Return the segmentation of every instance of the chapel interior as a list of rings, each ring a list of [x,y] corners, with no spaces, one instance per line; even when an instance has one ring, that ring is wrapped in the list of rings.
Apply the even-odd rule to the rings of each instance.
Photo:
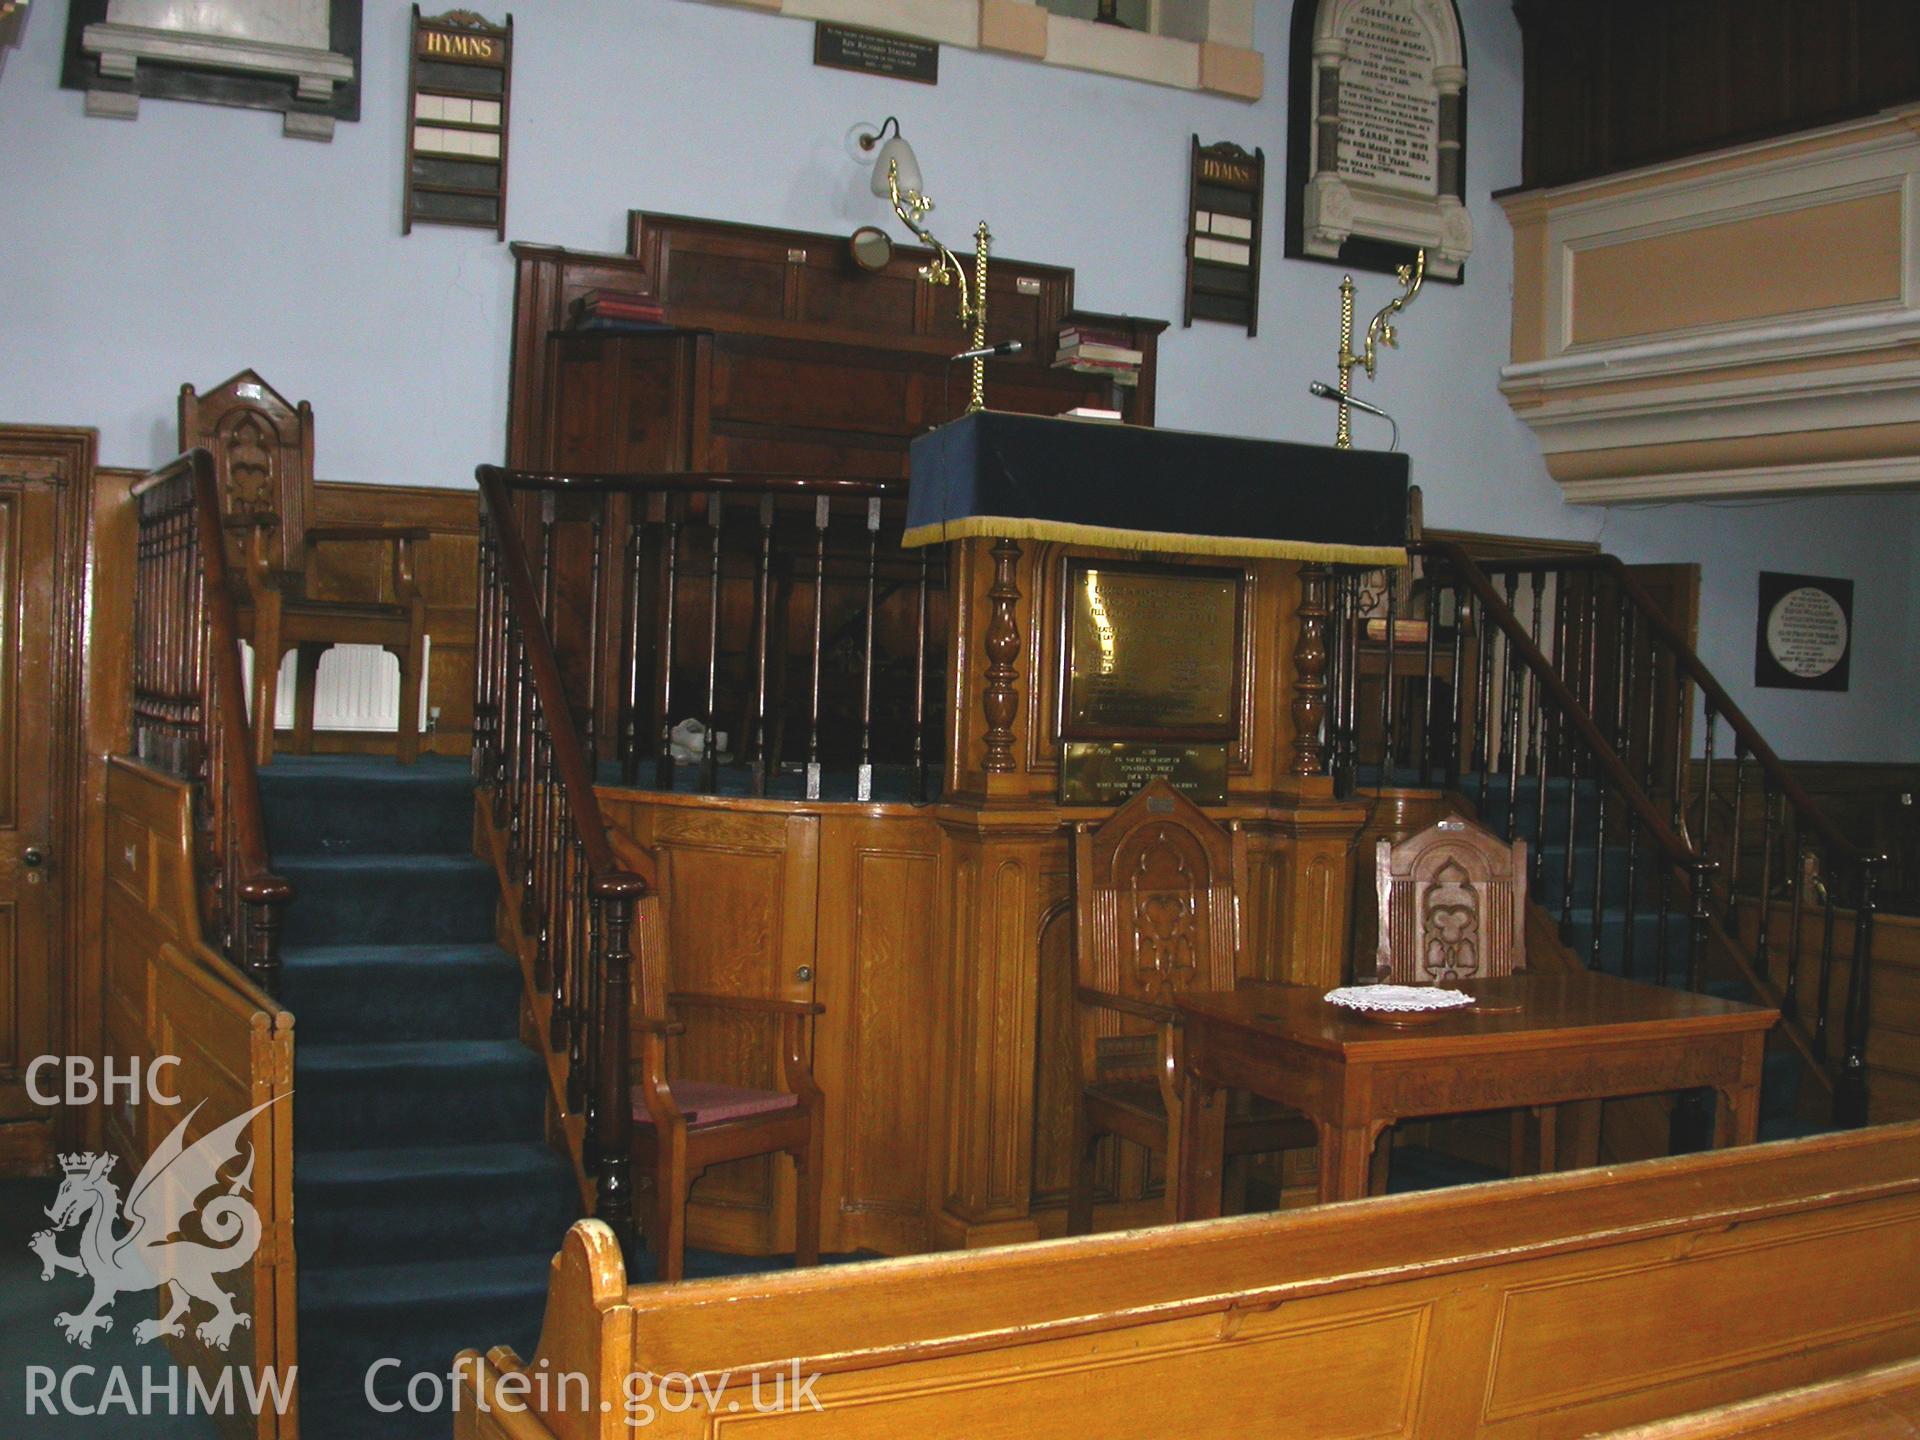
[[[0,0],[0,1434],[271,1440],[769,1435],[1854,1436],[1920,1429],[1920,165],[1920,6],[1889,0],[615,0],[435,14],[391,0]]]

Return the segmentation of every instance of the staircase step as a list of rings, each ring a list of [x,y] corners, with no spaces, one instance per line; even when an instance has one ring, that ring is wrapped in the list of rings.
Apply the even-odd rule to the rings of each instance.
[[[296,1014],[301,1043],[419,1039],[509,1039],[516,1035],[521,978],[517,963],[491,942],[451,945],[397,945],[357,944],[290,946],[283,949],[280,1001]]]
[[[1633,927],[1633,977],[1651,981],[1656,975],[1661,929],[1658,911],[1642,909],[1635,911]],[[1607,908],[1602,911],[1600,968],[1612,974],[1623,974],[1627,931],[1625,908]],[[1684,984],[1687,968],[1689,915],[1670,911],[1666,918],[1668,983]],[[1589,957],[1594,930],[1591,912],[1577,907],[1571,923],[1563,932],[1563,939],[1584,963]]]
[[[296,1241],[304,1276],[317,1266],[448,1260],[518,1251],[535,1241],[549,1241],[555,1249],[580,1208],[571,1166],[563,1157],[539,1142],[499,1142],[479,1144],[395,1147],[302,1154],[295,1176]]]
[[[310,854],[428,853],[470,850],[473,809],[473,785],[466,760],[427,756],[408,767],[383,759],[280,756],[258,773],[270,849],[276,860]]]
[[[445,1435],[451,1432],[451,1397],[446,1379],[457,1351],[506,1343],[527,1358],[534,1353],[544,1308],[552,1248],[505,1254],[474,1254],[459,1259],[344,1267],[302,1267],[301,1276],[300,1355],[303,1435],[312,1440],[380,1435]],[[394,1360],[371,1378],[376,1398],[387,1405],[404,1402],[409,1380],[421,1373],[439,1376],[443,1404],[434,1415],[406,1409],[387,1418],[367,1406],[368,1368],[383,1360]],[[430,1388],[422,1381],[418,1391],[426,1398]]]
[[[1530,892],[1545,906],[1556,914],[1566,893],[1566,847],[1562,839],[1537,847],[1539,880]],[[1627,873],[1628,849],[1624,846],[1608,845],[1605,854],[1605,904],[1622,907],[1628,894]],[[1575,846],[1572,895],[1574,907],[1591,906],[1595,879],[1594,849],[1590,841]],[[1638,847],[1634,853],[1634,891],[1644,908],[1657,904],[1660,867],[1652,861],[1645,847]],[[1681,903],[1678,896],[1672,903]]]
[[[491,867],[471,855],[380,853],[340,856],[298,856],[276,861],[276,869],[296,887],[296,897],[288,908],[282,939],[289,946],[305,945],[484,942],[493,939],[495,882]]]
[[[303,1046],[295,1052],[295,1132],[303,1156],[317,1150],[378,1148],[442,1143],[474,1143],[540,1135],[545,1113],[546,1085],[543,1063],[516,1040],[394,1042]]]

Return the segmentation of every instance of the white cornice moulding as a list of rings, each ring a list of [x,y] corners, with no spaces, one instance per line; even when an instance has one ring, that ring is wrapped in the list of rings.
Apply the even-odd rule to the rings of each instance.
[[[1528,388],[1549,391],[1608,382],[1734,366],[1857,353],[1920,341],[1920,310],[1904,309],[1729,329],[1675,339],[1575,351],[1547,359],[1505,365],[1500,372],[1504,389]]]
[[[1577,504],[1686,501],[1822,493],[1858,493],[1920,486],[1920,457],[1889,458],[1722,470],[1691,471],[1659,475],[1560,481],[1566,501]]]
[[[1920,446],[1905,441],[1920,421],[1920,106],[1908,105],[1862,119],[1502,200],[1516,235],[1514,353],[1530,357],[1502,367],[1499,387],[1538,442],[1568,501],[1593,503],[1867,490],[1920,484]],[[1657,240],[1663,260],[1653,272],[1618,263],[1587,269],[1587,256]],[[1648,303],[1664,286],[1687,291],[1685,308]],[[1571,344],[1583,315],[1601,318],[1585,332],[1610,338]],[[1759,243],[1762,223],[1791,242]],[[1874,267],[1863,274],[1844,255]]]

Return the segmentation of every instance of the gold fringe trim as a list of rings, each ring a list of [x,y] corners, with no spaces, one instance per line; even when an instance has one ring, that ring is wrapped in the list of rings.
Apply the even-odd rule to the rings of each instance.
[[[1157,552],[1324,562],[1379,568],[1405,566],[1409,559],[1404,547],[1353,545],[1150,531],[1046,520],[974,516],[907,529],[901,543],[905,549],[973,537],[1063,541],[1140,552]]]

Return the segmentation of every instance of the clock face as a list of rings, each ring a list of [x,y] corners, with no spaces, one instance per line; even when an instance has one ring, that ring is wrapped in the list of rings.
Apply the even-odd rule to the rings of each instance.
[[[1847,653],[1849,634],[1848,617],[1837,599],[1830,592],[1810,585],[1787,590],[1772,606],[1766,619],[1765,634],[1768,652],[1786,673],[1802,680],[1814,680],[1831,673]]]

